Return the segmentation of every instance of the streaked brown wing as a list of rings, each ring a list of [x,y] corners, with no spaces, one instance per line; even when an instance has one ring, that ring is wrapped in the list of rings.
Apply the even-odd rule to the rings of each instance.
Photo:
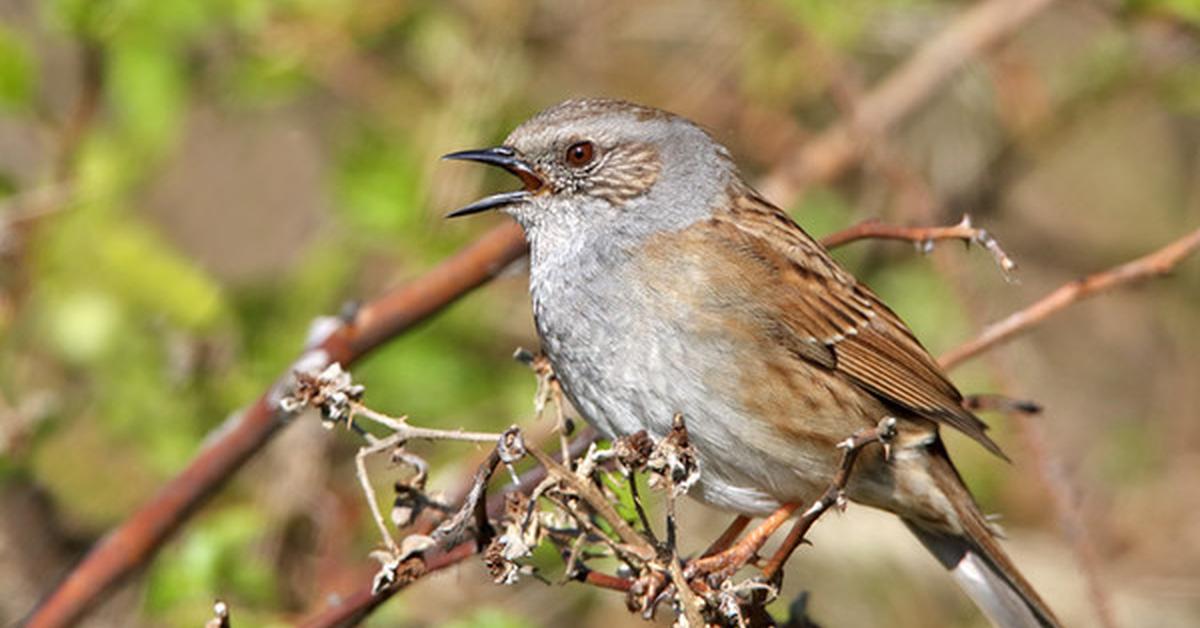
[[[950,425],[978,441],[995,454],[1005,457],[996,443],[986,435],[987,425],[962,406],[962,396],[903,322],[872,291],[835,263],[824,249],[783,212],[756,195],[740,195],[729,213],[717,217],[710,225],[720,232],[717,240],[735,249],[734,254],[753,258],[750,263],[771,274],[779,284],[772,307],[763,310],[782,320],[772,321],[773,334],[788,345],[797,356],[843,373],[878,397],[920,415]]]

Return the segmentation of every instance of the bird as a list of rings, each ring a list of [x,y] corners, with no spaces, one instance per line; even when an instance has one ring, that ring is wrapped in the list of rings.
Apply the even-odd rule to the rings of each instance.
[[[864,448],[843,492],[848,500],[896,514],[997,627],[1058,626],[1059,620],[999,545],[998,536],[964,484],[940,436],[941,428],[960,431],[994,454],[1005,457],[981,420],[963,406],[963,396],[897,314],[840,264],[788,214],[761,196],[742,176],[729,150],[697,123],[663,110],[612,98],[570,99],[541,111],[514,129],[500,146],[452,153],[444,157],[500,167],[520,179],[521,188],[492,195],[448,214],[454,218],[498,209],[520,223],[529,246],[529,287],[536,331],[562,389],[582,417],[610,439],[644,432],[662,439],[682,415],[701,471],[689,494],[703,503],[744,516],[787,515],[820,497],[839,467],[839,441],[890,420],[895,432],[888,445]]]

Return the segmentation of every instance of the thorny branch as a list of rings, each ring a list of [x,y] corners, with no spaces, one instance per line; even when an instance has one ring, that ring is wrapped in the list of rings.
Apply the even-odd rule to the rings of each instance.
[[[968,215],[964,215],[959,224],[942,227],[909,227],[885,224],[874,220],[869,220],[822,238],[821,243],[828,248],[833,248],[862,239],[886,239],[910,241],[915,244],[923,254],[931,251],[936,240],[960,240],[969,245],[973,243],[983,246],[991,255],[1007,279],[1016,268],[1016,264],[1000,246],[997,240],[985,229],[974,227]]]
[[[355,456],[356,474],[385,548],[372,554],[382,565],[371,588],[375,592],[389,588],[399,579],[402,566],[432,546],[447,550],[470,537],[485,539],[491,534],[483,499],[486,486],[499,462],[510,465],[524,455],[524,444],[515,426],[502,434],[494,434],[424,428],[408,425],[406,418],[394,418],[375,411],[362,404],[364,388],[353,383],[349,375],[336,362],[319,373],[297,372],[294,390],[280,401],[280,405],[286,411],[295,413],[305,407],[317,408],[321,413],[323,424],[329,428],[340,425],[359,433],[367,442]],[[366,463],[367,457],[390,451],[393,464],[402,463],[417,470],[412,480],[396,485],[397,497],[392,519],[402,528],[426,505],[435,502],[422,494],[429,464],[403,447],[414,439],[495,443],[495,449],[476,473],[472,486],[458,511],[449,517],[429,536],[418,534],[409,535],[400,544],[394,540],[380,510],[377,497],[367,472]],[[386,437],[376,437],[355,421],[356,417],[363,417],[391,431]],[[467,530],[473,523],[476,527],[471,533]]]
[[[833,506],[844,508],[845,504],[844,492],[859,454],[868,444],[879,443],[883,446],[885,458],[889,456],[890,443],[895,436],[897,420],[892,417],[884,417],[875,428],[860,431],[837,445],[843,452],[837,473],[821,496],[800,516],[784,543],[784,547],[793,547],[803,540],[811,527],[821,515]],[[788,556],[780,555],[764,568],[764,575],[769,580],[774,578],[779,574]]]
[[[178,527],[241,466],[270,441],[278,429],[286,425],[289,414],[278,407],[278,382],[262,394],[255,403],[229,420],[185,468],[142,507],[103,538],[26,619],[28,628],[56,627],[71,624],[121,580],[147,561]],[[295,370],[318,370],[336,362],[347,367],[379,346],[421,322],[491,278],[524,253],[525,247],[517,224],[505,224],[494,229],[418,279],[338,319],[320,319],[314,326],[314,338],[296,361]],[[447,560],[457,555],[445,554],[440,560]]]
[[[957,74],[967,63],[1015,32],[1053,4],[1055,0],[984,0],[964,11],[950,24],[926,42],[859,101],[851,114],[813,140],[771,172],[757,187],[767,198],[790,202],[811,183],[833,180],[861,160],[863,147],[858,137],[885,134],[915,111],[942,85]]]
[[[367,408],[362,402],[364,390],[335,364],[319,373],[297,373],[294,389],[282,402],[293,411],[308,406],[318,408],[327,427],[344,426],[361,434],[367,442],[357,457],[359,478],[382,538],[382,548],[371,554],[382,564],[372,583],[372,597],[382,597],[429,572],[431,559],[456,553],[465,558],[463,547],[485,548],[483,560],[497,583],[511,584],[525,574],[541,577],[531,565],[522,563],[537,545],[549,542],[564,558],[564,578],[627,592],[628,608],[650,618],[664,601],[673,605],[679,625],[702,626],[714,623],[757,626],[774,625],[764,606],[778,593],[774,584],[757,580],[735,581],[733,577],[744,563],[732,564],[719,573],[697,573],[680,557],[675,544],[674,500],[688,491],[700,474],[682,416],[675,416],[673,429],[657,443],[643,432],[616,441],[606,450],[593,445],[580,457],[564,451],[568,465],[526,443],[515,426],[502,434],[480,434],[415,427]],[[412,438],[497,443],[491,454],[476,472],[470,489],[458,509],[444,517],[432,534],[411,533],[397,544],[382,516],[363,461],[368,456],[391,450],[393,459],[417,469],[416,479],[397,487],[397,509],[405,513],[391,522],[400,529],[412,520],[413,505],[430,501],[423,494],[426,464],[403,447]],[[886,447],[894,431],[895,419],[884,419],[877,428],[856,434],[839,445],[844,451],[841,465],[821,498],[802,514],[790,537],[798,541],[828,508],[844,503],[842,495],[859,452],[869,443],[881,442]],[[485,503],[488,484],[500,463],[510,467],[527,455],[537,461],[546,476],[529,491],[507,493],[503,513],[494,519]],[[649,486],[666,493],[666,542],[657,540],[647,515],[638,503],[635,514],[622,514],[613,506],[623,481],[629,496],[634,494],[637,473],[649,474]],[[591,569],[587,562],[605,556],[619,560],[624,573],[608,574]],[[356,417],[368,418],[393,432],[377,438],[356,423]],[[777,574],[785,555],[767,565],[768,580]],[[561,404],[561,391],[555,389],[546,401]],[[547,377],[547,367],[535,368],[539,378]]]

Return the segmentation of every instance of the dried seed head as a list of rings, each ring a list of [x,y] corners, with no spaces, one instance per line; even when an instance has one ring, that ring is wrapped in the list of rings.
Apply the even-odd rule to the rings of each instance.
[[[618,460],[628,471],[639,471],[644,467],[655,448],[655,444],[644,429],[633,434],[616,440],[613,447]]]
[[[673,428],[666,438],[659,442],[647,460],[646,467],[651,473],[650,484],[653,488],[663,488],[669,486],[676,497],[685,493],[699,480],[700,469],[693,449],[690,444],[682,415],[676,415]]]
[[[363,386],[354,384],[349,373],[343,370],[340,364],[335,362],[326,367],[323,371],[315,375],[311,372],[298,372],[294,374],[295,384],[291,392],[280,400],[280,408],[287,412],[295,412],[305,407],[316,407],[321,413],[323,422],[327,428],[349,420],[355,403],[361,402],[365,390]]]
[[[514,561],[507,556],[507,534],[493,539],[483,553],[483,560],[484,564],[495,583],[509,585],[516,583],[519,578],[520,568]]]

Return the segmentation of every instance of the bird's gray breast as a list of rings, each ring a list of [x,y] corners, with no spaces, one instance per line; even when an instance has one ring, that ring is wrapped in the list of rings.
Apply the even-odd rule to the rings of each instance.
[[[795,477],[781,462],[767,457],[745,456],[741,443],[755,439],[756,422],[745,420],[745,409],[730,391],[736,384],[736,367],[731,363],[727,337],[698,335],[694,322],[705,313],[677,287],[683,285],[704,286],[701,265],[681,263],[661,268],[648,268],[636,247],[627,248],[566,245],[567,240],[540,242],[536,235],[531,238],[531,290],[536,323],[545,350],[566,393],[583,417],[608,437],[628,435],[643,429],[660,439],[669,431],[675,413],[683,415],[700,458],[701,478],[692,495],[717,506],[746,513],[768,512],[780,503],[771,494],[772,478]]]
[[[609,437],[628,435],[644,428],[661,437],[667,430],[680,400],[667,384],[670,360],[679,358],[681,348],[671,339],[679,337],[662,316],[647,314],[648,294],[635,282],[630,252],[613,247],[599,248],[583,247],[570,251],[539,251],[539,242],[534,238],[531,268],[531,292],[536,325],[545,350],[565,391],[584,417]],[[542,247],[555,245],[543,242]]]

